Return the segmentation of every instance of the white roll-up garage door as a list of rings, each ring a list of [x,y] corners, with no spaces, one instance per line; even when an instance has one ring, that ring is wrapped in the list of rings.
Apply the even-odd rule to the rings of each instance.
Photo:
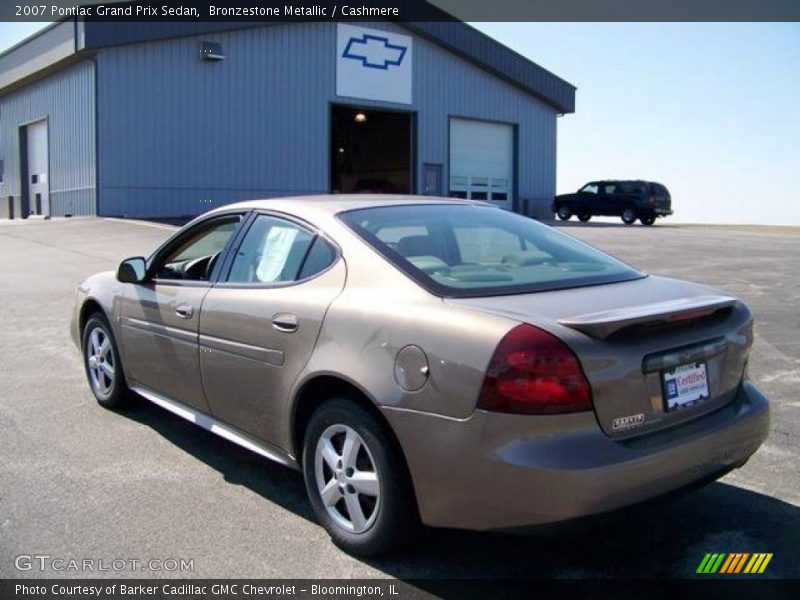
[[[450,118],[450,141],[449,188],[450,196],[480,200],[486,200],[508,209],[512,209],[512,201],[514,174],[514,125],[457,118]]]
[[[27,158],[29,210],[31,214],[44,215],[50,215],[48,174],[49,170],[48,163],[49,158],[48,147],[48,123],[46,119],[27,125]]]

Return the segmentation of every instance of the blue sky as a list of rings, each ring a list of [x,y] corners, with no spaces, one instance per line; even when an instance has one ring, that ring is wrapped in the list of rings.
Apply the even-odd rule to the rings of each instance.
[[[606,178],[640,178],[661,181],[671,189],[677,221],[800,224],[800,23],[476,23],[476,27],[577,86],[577,112],[559,119],[558,162],[558,193],[573,191],[588,180]],[[0,23],[0,50],[42,27],[42,23]]]
[[[0,22],[0,52],[15,44],[38,30],[48,25],[48,23],[36,22]]]
[[[558,120],[558,192],[571,192],[588,180],[604,178],[638,178],[659,180],[671,189],[677,221],[800,224],[800,24],[702,23],[478,23],[476,27],[577,86],[577,111]]]

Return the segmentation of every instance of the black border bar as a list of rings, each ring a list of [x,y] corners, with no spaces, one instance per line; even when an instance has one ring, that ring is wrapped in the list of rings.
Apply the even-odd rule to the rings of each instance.
[[[130,3],[98,0],[4,0],[0,5],[0,21],[55,21],[76,17],[89,20],[112,21],[178,22],[187,21],[276,22],[342,20],[370,20],[384,18],[399,21],[432,22],[454,20],[478,22],[485,21],[528,22],[643,22],[800,21],[800,3],[796,0],[428,0],[137,0]]]

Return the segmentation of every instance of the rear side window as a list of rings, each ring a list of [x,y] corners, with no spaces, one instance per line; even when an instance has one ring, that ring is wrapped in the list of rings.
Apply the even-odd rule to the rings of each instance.
[[[641,278],[642,274],[621,262],[565,234],[527,218],[495,207],[462,205],[431,204],[366,208],[340,213],[339,218],[392,263],[433,294],[449,297],[482,296],[543,291]],[[401,225],[405,227],[419,227],[410,235],[388,243],[381,238],[381,232]]]
[[[297,279],[305,279],[314,275],[326,269],[335,259],[335,250],[330,244],[320,237],[316,237],[306,257],[305,261]]]
[[[235,255],[227,281],[233,283],[269,284],[290,282],[309,277],[327,268],[335,258],[335,252],[331,245],[311,231],[291,221],[267,215],[258,215],[248,230]]]
[[[603,184],[601,187],[602,193],[606,195],[612,195],[616,193],[617,193],[617,185],[612,183],[608,184]]]
[[[642,182],[631,181],[633,182],[619,182],[618,187],[619,192],[624,194],[647,195],[647,183]]]

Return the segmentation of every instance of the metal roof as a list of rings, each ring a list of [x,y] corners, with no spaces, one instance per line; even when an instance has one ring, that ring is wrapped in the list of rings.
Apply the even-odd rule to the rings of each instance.
[[[241,29],[271,26],[262,22],[159,22],[145,23],[121,21],[107,22],[84,21],[75,18],[62,21],[41,31],[13,47],[0,55],[0,95],[28,83],[30,79],[43,76],[52,70],[103,47],[113,46]],[[515,86],[551,106],[559,113],[572,113],[575,109],[575,87],[495,40],[464,23],[456,21],[433,22],[400,22],[399,25],[420,36],[425,38]]]

